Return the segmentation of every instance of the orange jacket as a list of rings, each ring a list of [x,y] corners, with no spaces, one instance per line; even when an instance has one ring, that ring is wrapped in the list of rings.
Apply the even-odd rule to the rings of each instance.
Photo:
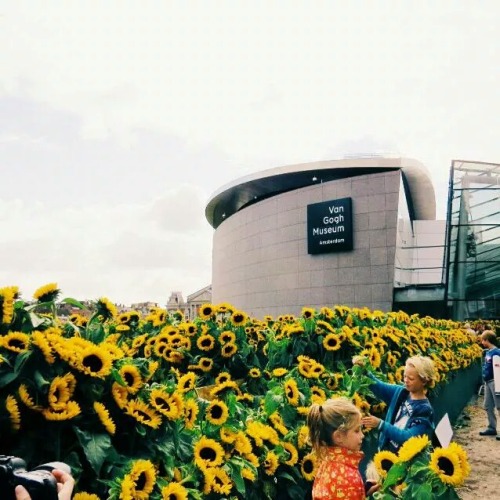
[[[363,457],[363,453],[349,450],[345,448],[335,446],[327,448],[322,456],[313,485],[312,494],[313,500],[333,500],[337,499],[348,500],[363,500],[366,498],[364,485],[362,477],[359,471],[359,463]]]

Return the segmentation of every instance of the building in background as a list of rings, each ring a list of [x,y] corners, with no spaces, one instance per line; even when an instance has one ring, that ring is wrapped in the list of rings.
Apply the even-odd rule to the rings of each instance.
[[[452,318],[461,320],[469,318],[500,318],[500,164],[454,160],[451,165],[447,223],[446,286],[446,300]]]
[[[319,307],[340,304],[386,311],[400,309],[439,317],[446,315],[444,297],[444,267],[445,221],[437,221],[434,188],[427,170],[419,161],[402,158],[362,157],[278,167],[246,176],[222,187],[209,200],[205,211],[208,222],[214,227],[212,267],[212,294],[214,303],[227,302],[257,317],[266,315],[299,314],[303,306]]]
[[[177,291],[172,292],[167,302],[166,308],[168,312],[174,312],[178,310],[182,312],[186,319],[194,319],[198,314],[198,310],[200,306],[206,303],[211,303],[212,299],[212,286],[209,285],[187,296],[187,300],[185,302],[181,292]]]

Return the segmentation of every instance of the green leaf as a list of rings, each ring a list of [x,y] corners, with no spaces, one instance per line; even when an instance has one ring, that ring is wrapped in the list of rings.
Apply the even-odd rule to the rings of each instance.
[[[36,370],[33,375],[34,380],[38,389],[42,389],[45,386],[50,385],[50,382],[44,378],[42,374],[37,370]]]
[[[264,409],[266,413],[267,416],[269,416],[275,412],[280,406],[283,401],[283,397],[279,395],[268,392],[266,395],[264,402]]]
[[[242,476],[239,468],[230,462],[228,462],[228,465],[230,469],[230,476],[234,483],[238,492],[243,496],[243,499],[245,497],[246,489],[244,480]]]
[[[406,463],[395,463],[390,469],[384,482],[384,488],[393,486],[401,482],[405,475],[406,471]]]
[[[19,374],[15,372],[9,372],[0,376],[0,388],[4,387],[17,378]]]
[[[38,316],[37,314],[33,313],[30,312],[29,314],[30,320],[32,324],[35,329],[41,325],[47,322],[47,318]]]
[[[99,475],[101,467],[107,456],[112,449],[112,446],[110,438],[108,434],[96,434],[84,431],[75,426],[73,428],[86,457],[95,473]]]
[[[81,309],[86,309],[86,306],[84,305],[80,302],[72,298],[66,298],[62,300],[60,301]]]

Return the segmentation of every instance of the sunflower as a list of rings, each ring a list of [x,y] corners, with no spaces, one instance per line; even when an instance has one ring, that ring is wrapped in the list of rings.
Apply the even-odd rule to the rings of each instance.
[[[220,372],[215,379],[215,384],[221,384],[231,380],[231,375],[229,372],[223,371],[225,372]]]
[[[242,467],[240,470],[241,477],[250,481],[253,482],[255,481],[257,477],[254,471],[253,471],[248,467]]]
[[[213,305],[208,303],[201,305],[198,312],[199,317],[204,320],[208,320],[212,318],[215,314],[215,309]]]
[[[291,442],[280,442],[285,451],[283,458],[283,463],[291,467],[295,466],[298,461],[299,457],[297,449]]]
[[[254,367],[249,370],[248,375],[252,378],[260,378],[261,376],[261,372],[259,368]]]
[[[322,343],[324,348],[328,351],[336,351],[340,349],[342,344],[341,343],[339,337],[334,333],[330,333],[324,337]]]
[[[143,385],[144,383],[141,376],[139,369],[135,365],[131,364],[125,364],[120,368],[118,372],[121,378],[125,384],[127,391],[131,394],[136,394]]]
[[[11,428],[15,431],[18,431],[21,427],[21,417],[17,401],[14,396],[8,395],[5,402],[6,409],[9,414],[11,424]]]
[[[207,495],[213,491],[214,492],[224,496],[229,494],[232,488],[232,482],[229,476],[225,471],[225,470],[219,467],[212,467],[203,469],[204,481],[203,493]]]
[[[231,323],[235,326],[240,326],[244,324],[248,319],[248,318],[247,314],[241,311],[234,311],[231,315],[230,319]]]
[[[223,345],[229,343],[234,343],[236,340],[236,335],[233,331],[229,330],[224,330],[219,336],[219,342]]]
[[[214,399],[209,405],[206,410],[206,418],[211,424],[216,425],[223,425],[227,420],[229,415],[229,411],[227,405],[222,401]]]
[[[44,302],[55,301],[60,293],[60,291],[57,286],[57,283],[50,283],[38,288],[34,293],[32,297],[40,303]]]
[[[313,481],[316,474],[317,464],[317,459],[314,453],[309,453],[303,457],[300,467],[301,473],[304,478],[308,481]]]
[[[107,297],[102,297],[97,300],[95,304],[96,310],[96,314],[101,315],[104,321],[115,318],[119,312],[116,307]]]
[[[157,411],[171,420],[175,420],[179,418],[183,415],[184,406],[184,402],[180,393],[175,392],[171,394],[169,394],[162,389],[152,389],[150,395],[150,403]]]
[[[194,428],[197,418],[199,411],[199,407],[197,403],[194,399],[189,399],[185,402],[184,409],[184,421],[186,429],[190,430]]]
[[[160,426],[161,422],[161,416],[157,414],[154,410],[141,400],[130,400],[125,407],[125,412],[129,415],[135,418],[135,420],[154,429],[156,429]]]
[[[215,345],[215,340],[213,336],[209,334],[206,334],[201,336],[197,339],[196,344],[199,349],[203,351],[209,351],[213,349]]]
[[[289,432],[284,423],[283,419],[278,412],[275,412],[269,416],[269,420],[272,424],[275,429],[284,436]]]
[[[1,338],[1,346],[8,350],[18,353],[22,353],[27,351],[29,347],[30,343],[30,336],[24,333],[20,332],[11,332]]]
[[[238,350],[236,343],[228,342],[230,343],[227,343],[222,347],[221,352],[222,356],[226,358],[229,358],[235,355]]]
[[[289,403],[293,406],[297,406],[299,403],[300,393],[298,388],[297,383],[294,379],[290,379],[284,382],[284,388],[285,394]]]
[[[156,471],[153,463],[148,460],[139,459],[133,463],[132,467],[128,476],[133,484],[132,497],[133,495],[134,500],[147,500],[152,492],[154,488],[156,480]]]
[[[56,409],[51,408],[49,409],[43,409],[42,413],[46,420],[53,421],[61,421],[70,420],[76,417],[81,413],[81,409],[78,403],[71,400],[66,403],[64,407],[59,407]]]
[[[444,483],[454,486],[459,486],[465,481],[465,475],[461,465],[460,457],[453,449],[447,448],[436,448],[430,455],[429,469]]]
[[[41,411],[43,408],[35,403],[33,399],[29,393],[27,387],[24,383],[19,386],[18,393],[19,397],[22,403],[27,407],[32,410],[37,411]]]
[[[108,410],[106,409],[105,405],[99,402],[95,401],[93,404],[94,409],[104,427],[109,434],[114,435],[116,431],[116,426],[109,414]]]
[[[380,367],[381,361],[381,356],[379,352],[376,348],[372,348],[369,352],[369,357],[372,368],[376,369]]]
[[[214,398],[219,397],[227,391],[235,390],[234,391],[237,395],[241,395],[241,391],[239,387],[237,382],[230,380],[227,381],[220,384],[218,384],[213,388],[209,392],[210,397]]]
[[[325,402],[327,398],[325,391],[321,388],[315,385],[311,387],[311,402],[321,404]]]
[[[228,303],[221,303],[216,306],[217,313],[232,313],[234,310],[234,306]]]
[[[448,447],[450,451],[454,453],[459,457],[461,466],[465,477],[469,476],[471,470],[466,451],[459,444],[455,442],[451,442]]]
[[[411,460],[418,454],[424,450],[430,445],[430,441],[427,435],[421,435],[412,437],[403,443],[398,452],[398,458],[400,462],[407,462]]]
[[[194,447],[194,461],[198,468],[203,469],[207,467],[216,467],[222,464],[225,456],[223,448],[218,442],[213,439],[202,436],[196,443]]]
[[[279,465],[279,461],[278,457],[273,451],[269,451],[266,456],[262,464],[265,473],[269,476],[274,476],[275,473]]]
[[[128,403],[128,394],[127,388],[121,385],[116,382],[114,382],[112,386],[112,395],[117,405],[120,409],[124,409]]]
[[[31,335],[31,341],[33,345],[39,348],[43,355],[48,364],[53,364],[56,360],[53,354],[53,350],[50,345],[45,335],[38,331],[34,331]]]
[[[199,359],[198,368],[202,370],[204,372],[208,372],[212,369],[214,361],[211,358],[203,357]]]
[[[289,371],[285,368],[276,368],[272,370],[272,376],[278,378],[285,376],[288,372]]]
[[[73,496],[73,500],[100,500],[99,496],[98,495],[85,492],[78,492]]]
[[[14,316],[14,302],[18,295],[18,287],[11,286],[13,287],[6,287],[0,288],[0,300],[1,310],[0,323],[8,325],[10,324]]]
[[[381,478],[385,478],[392,465],[396,463],[400,460],[398,456],[394,453],[387,450],[382,450],[374,455],[373,460],[374,465],[377,472]]]
[[[307,425],[303,425],[298,429],[297,436],[297,445],[299,449],[304,449],[309,443],[309,431]]]
[[[177,384],[177,390],[182,393],[186,393],[192,390],[194,390],[196,381],[196,374],[193,372],[189,372],[179,377]]]
[[[75,364],[75,368],[84,373],[93,377],[100,378],[104,378],[111,373],[112,365],[112,359],[109,353],[103,348],[92,344],[82,351]]]
[[[162,498],[166,500],[188,500],[188,491],[181,483],[177,482],[171,482],[161,489]]]
[[[307,307],[303,307],[301,312],[301,316],[305,319],[312,319],[314,316],[316,311],[315,310],[315,309]]]
[[[57,409],[64,406],[70,399],[72,395],[72,391],[70,386],[68,384],[68,380],[64,377],[56,376],[52,381],[49,388],[48,396],[48,400],[49,404],[52,408]]]

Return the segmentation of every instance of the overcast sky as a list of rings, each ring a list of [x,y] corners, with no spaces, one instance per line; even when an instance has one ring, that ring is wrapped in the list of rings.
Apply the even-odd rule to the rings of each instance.
[[[389,154],[420,159],[431,172],[437,194],[438,218],[444,218],[449,170],[452,158],[500,162],[499,104],[500,3],[496,1],[237,1],[38,1],[0,0],[0,286],[18,285],[27,300],[40,285],[57,281],[64,295],[86,300],[106,296],[118,304],[150,300],[165,304],[172,290],[190,294],[211,283],[212,230],[203,213],[211,194],[225,184],[247,174],[282,165],[339,158],[348,154]]]

